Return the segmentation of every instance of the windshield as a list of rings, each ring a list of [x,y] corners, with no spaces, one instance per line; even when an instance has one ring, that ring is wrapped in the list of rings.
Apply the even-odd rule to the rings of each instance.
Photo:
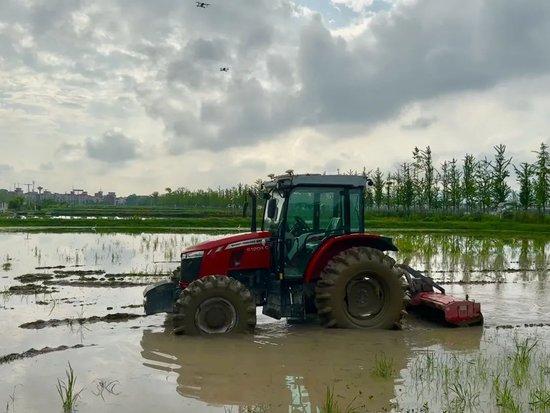
[[[276,200],[276,206],[275,213],[273,218],[269,218],[267,215],[267,206],[264,211],[264,216],[263,229],[270,232],[275,233],[277,230],[279,225],[282,218],[282,213],[284,198],[275,191],[274,190],[270,197]]]

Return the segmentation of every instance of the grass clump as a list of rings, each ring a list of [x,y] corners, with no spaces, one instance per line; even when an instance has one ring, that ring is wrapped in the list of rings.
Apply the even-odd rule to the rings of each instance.
[[[512,377],[516,386],[522,386],[528,378],[529,369],[531,361],[531,354],[539,342],[528,338],[521,340],[515,340],[515,351],[510,357],[512,364]]]
[[[352,405],[356,398],[353,399],[348,405],[343,408],[340,407],[338,402],[336,401],[333,389],[327,387],[325,397],[323,404],[321,408],[321,413],[356,413],[359,411],[355,408]]]
[[[529,404],[534,411],[539,411],[543,412],[550,411],[550,389],[541,387],[534,390],[530,393]]]
[[[62,403],[63,413],[71,413],[75,411],[76,404],[78,400],[83,389],[76,391],[76,381],[77,379],[73,369],[70,363],[68,363],[68,368],[66,371],[66,381],[58,378],[56,387]]]
[[[511,413],[519,413],[521,412],[520,408],[518,404],[515,400],[513,395],[511,386],[509,386],[507,380],[502,384],[497,376],[493,382],[496,400],[496,404],[502,412]]]
[[[389,357],[383,353],[375,356],[375,364],[371,372],[373,376],[385,379],[389,379],[393,376],[395,372],[394,363],[393,359]]]

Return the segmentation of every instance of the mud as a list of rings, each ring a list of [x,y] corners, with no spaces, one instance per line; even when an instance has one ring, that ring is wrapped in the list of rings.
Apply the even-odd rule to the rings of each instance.
[[[114,322],[125,322],[134,319],[143,317],[146,315],[130,313],[114,313],[103,316],[98,316],[74,318],[39,320],[22,324],[18,327],[25,329],[42,329],[48,327],[57,327],[63,325],[79,325],[96,323],[101,322],[113,323]]]
[[[49,294],[59,291],[53,288],[49,288],[43,285],[34,284],[30,283],[28,284],[11,286],[8,290],[8,294],[23,295],[32,295],[45,294]]]
[[[91,347],[95,344],[85,345],[81,344],[77,344],[73,346],[62,345],[57,347],[44,347],[41,349],[36,349],[32,348],[24,352],[20,353],[12,353],[4,356],[0,356],[0,364],[10,363],[11,362],[22,359],[34,357],[45,354],[73,349],[77,349],[87,347]]]
[[[126,281],[104,280],[100,280],[93,278],[89,279],[70,280],[48,281],[44,281],[44,285],[54,285],[59,286],[80,287],[105,288],[123,288],[141,286],[146,286],[150,284],[150,282],[132,282]]]
[[[53,279],[53,275],[40,273],[32,274],[24,274],[13,278],[17,280],[22,283],[32,283],[47,280]]]
[[[78,275],[76,276],[96,275],[102,275],[106,272],[103,270],[56,270],[55,269],[54,274],[62,276],[73,276]]]

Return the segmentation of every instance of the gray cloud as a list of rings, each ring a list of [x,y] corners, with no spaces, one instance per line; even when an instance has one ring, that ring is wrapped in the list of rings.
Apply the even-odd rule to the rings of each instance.
[[[401,128],[405,130],[417,130],[426,129],[431,126],[431,125],[437,121],[437,119],[433,117],[423,117],[421,116],[408,123],[401,125]]]
[[[11,165],[5,164],[0,164],[0,174],[6,174],[13,171],[13,167]]]
[[[139,157],[138,150],[139,143],[137,141],[126,136],[120,132],[113,130],[104,133],[101,137],[96,139],[92,138],[87,138],[85,142],[85,149],[88,157],[108,163],[123,163],[127,161],[135,159]]]

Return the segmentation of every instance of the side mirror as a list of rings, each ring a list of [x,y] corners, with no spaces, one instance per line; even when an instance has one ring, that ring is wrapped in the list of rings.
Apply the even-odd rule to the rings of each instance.
[[[270,220],[271,219],[275,218],[277,206],[277,202],[275,199],[271,198],[267,201],[267,216]]]

